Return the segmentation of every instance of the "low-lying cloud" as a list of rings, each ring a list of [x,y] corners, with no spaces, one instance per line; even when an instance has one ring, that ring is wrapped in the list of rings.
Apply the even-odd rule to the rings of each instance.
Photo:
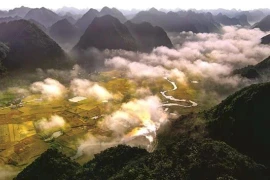
[[[166,47],[159,47],[153,50],[150,54],[144,53],[122,51],[110,51],[114,56],[107,58],[104,64],[108,67],[125,70],[128,77],[138,78],[143,77],[158,77],[165,76],[176,79],[180,82],[184,83],[196,80],[200,80],[200,85],[202,89],[213,90],[218,90],[223,88],[233,91],[248,84],[253,83],[248,80],[232,74],[233,70],[250,65],[254,65],[270,55],[270,46],[260,44],[260,38],[268,33],[263,32],[258,29],[246,29],[230,26],[224,26],[222,34],[209,33],[200,33],[196,34],[191,32],[183,32],[177,35],[172,35],[171,38],[175,46],[175,49],[170,49]]]
[[[48,118],[43,118],[35,122],[35,127],[38,133],[39,132],[55,132],[60,130],[64,130],[65,126],[67,125],[63,117],[56,115],[52,115],[51,117],[47,119]]]
[[[111,93],[110,93],[103,87],[96,83],[90,81],[86,79],[75,79],[71,81],[70,89],[75,96],[82,96],[95,98],[99,100],[108,100],[114,97],[113,96]]]
[[[154,143],[154,141],[160,128],[168,122],[168,114],[163,110],[161,100],[156,96],[148,96],[142,99],[135,99],[129,102],[122,104],[120,109],[107,116],[100,123],[99,121],[98,127],[104,131],[113,133],[107,137],[102,136],[89,134],[84,141],[83,140],[78,148],[77,155],[73,158],[76,158],[84,154],[92,155],[101,151],[109,147],[115,146],[119,144],[127,144],[133,146],[137,146],[152,150]]]
[[[62,85],[59,81],[49,78],[48,78],[43,81],[33,83],[29,89],[35,93],[41,93],[42,97],[46,99],[51,100],[59,98],[62,98],[67,90],[64,85]]]
[[[55,79],[48,78],[43,81],[36,82],[31,85],[30,89],[33,93],[37,93],[41,94],[42,98],[50,101],[51,100],[60,99],[70,95],[68,94],[70,91],[73,96],[81,96],[91,98],[95,98],[98,100],[108,100],[113,98],[113,95],[105,88],[101,86],[96,82],[93,82],[89,80],[85,79],[80,79],[76,78],[72,80],[71,81],[70,83],[65,86]],[[16,91],[18,91],[17,88]]]

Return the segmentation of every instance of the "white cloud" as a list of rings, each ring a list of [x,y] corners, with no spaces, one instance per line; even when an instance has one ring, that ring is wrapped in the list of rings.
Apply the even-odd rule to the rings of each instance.
[[[49,78],[45,79],[43,83],[42,81],[33,83],[30,87],[30,90],[36,93],[41,93],[44,99],[45,98],[49,100],[52,100],[57,98],[61,98],[65,95],[66,89],[59,81]]]
[[[61,130],[63,130],[67,124],[66,123],[63,117],[56,115],[52,115],[49,119],[45,118],[43,118],[40,120],[35,122],[35,127],[38,133],[39,132],[44,132],[48,131],[55,132]]]
[[[75,79],[71,81],[70,89],[73,93],[76,96],[80,96],[91,97],[95,98],[99,100],[108,100],[112,98],[114,96],[103,87],[96,83],[90,81],[86,79]]]

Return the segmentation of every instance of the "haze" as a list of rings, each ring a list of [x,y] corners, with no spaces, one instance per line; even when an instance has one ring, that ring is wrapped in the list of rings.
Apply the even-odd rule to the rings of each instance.
[[[101,8],[105,6],[118,8],[123,9],[147,9],[153,7],[160,9],[178,9],[176,8],[185,9],[213,9],[217,8],[232,9],[237,9],[246,10],[270,7],[270,1],[265,0],[249,1],[237,1],[233,0],[221,1],[208,0],[202,1],[199,0],[181,1],[174,0],[160,1],[151,0],[147,1],[142,0],[130,1],[117,0],[111,1],[106,0],[92,1],[79,0],[75,1],[71,0],[61,0],[57,1],[49,0],[45,1],[27,0],[21,1],[15,0],[6,1],[1,4],[1,9],[9,9],[21,6],[25,6],[33,8],[40,7],[45,7],[53,9],[57,9],[64,6],[69,7],[73,7],[81,9],[90,8]]]

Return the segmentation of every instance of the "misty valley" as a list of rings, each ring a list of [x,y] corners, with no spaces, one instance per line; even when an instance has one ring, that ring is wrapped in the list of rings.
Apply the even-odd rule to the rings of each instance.
[[[92,9],[82,10],[71,8],[52,10],[45,8],[30,8],[22,6],[11,10],[0,10],[0,179],[32,180],[39,179],[171,179],[245,179],[270,179],[270,124],[268,114],[270,86],[269,82],[270,70],[270,9],[260,9],[247,11],[218,9],[214,10],[179,10],[175,11],[151,9],[139,11],[126,11],[105,7],[100,10]]]

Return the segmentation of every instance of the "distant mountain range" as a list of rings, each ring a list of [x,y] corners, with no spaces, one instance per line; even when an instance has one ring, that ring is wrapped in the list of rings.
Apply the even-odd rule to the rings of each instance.
[[[6,23],[0,23],[0,41],[6,44],[10,49],[8,55],[3,60],[3,64],[8,70],[21,69],[19,68],[28,69],[33,69],[38,67],[42,67],[47,68],[60,66],[63,62],[65,58],[65,54],[59,45],[55,42],[46,34],[41,30],[34,24],[28,21],[24,20],[19,20]]]
[[[51,26],[58,21],[62,19],[67,19],[71,24],[75,24],[83,33],[94,19],[96,17],[100,17],[106,15],[110,15],[118,19],[121,23],[125,23],[128,18],[131,22],[136,23],[148,22],[155,26],[159,26],[167,31],[174,32],[191,31],[196,33],[201,32],[219,32],[220,24],[225,25],[231,25],[250,26],[250,23],[256,23],[261,20],[267,15],[270,14],[270,10],[265,9],[248,11],[226,10],[222,9],[212,10],[197,10],[166,12],[152,8],[146,11],[139,11],[137,10],[132,14],[125,12],[127,16],[125,16],[122,12],[115,8],[104,7],[99,11],[94,9],[90,9],[85,13],[86,10],[80,10],[73,8],[64,8],[54,11],[44,8],[37,8],[33,9],[26,7],[21,7],[6,11],[0,11],[0,22],[6,22],[12,20],[12,19],[17,20],[21,18],[28,19],[26,20],[32,19],[38,22],[47,28]]]
[[[217,14],[219,15],[214,16],[214,20],[219,23],[226,26],[238,25],[245,26],[250,26],[250,24],[248,23],[247,16],[245,14],[239,15],[241,16],[231,18],[227,16],[222,14],[222,13]]]
[[[22,19],[22,18],[18,16],[13,17],[11,16],[7,16],[9,17],[4,17],[0,18],[0,23],[12,21],[18,20]]]
[[[229,10],[225,9],[204,10],[200,10],[192,9],[193,11],[198,12],[209,12],[213,14],[215,16],[221,13],[222,14],[228,16],[230,18],[238,17],[242,15],[246,15],[248,19],[248,22],[252,24],[261,20],[267,15],[270,14],[270,10],[268,9],[258,9],[254,10],[244,11],[233,9]]]
[[[21,7],[15,8],[8,11],[0,11],[0,17],[5,17],[12,16],[10,17],[18,16],[23,17],[32,9],[27,7],[22,6]]]
[[[155,26],[159,26],[166,30],[167,31],[174,32],[191,31],[195,33],[202,32],[207,32],[205,33],[214,32],[218,32],[220,27],[218,23],[215,22],[211,14],[202,13],[200,14],[191,11],[185,12],[179,11],[181,12],[169,12],[167,13],[156,10],[158,9],[153,8],[147,11],[142,11],[137,14],[132,20],[131,18],[131,22],[135,23],[139,23],[148,22]]]
[[[46,27],[50,27],[51,25],[55,23],[61,19],[61,17],[52,11],[45,8],[34,8],[36,9],[31,9],[25,16],[24,18],[28,20],[31,19],[32,19],[40,23]]]

